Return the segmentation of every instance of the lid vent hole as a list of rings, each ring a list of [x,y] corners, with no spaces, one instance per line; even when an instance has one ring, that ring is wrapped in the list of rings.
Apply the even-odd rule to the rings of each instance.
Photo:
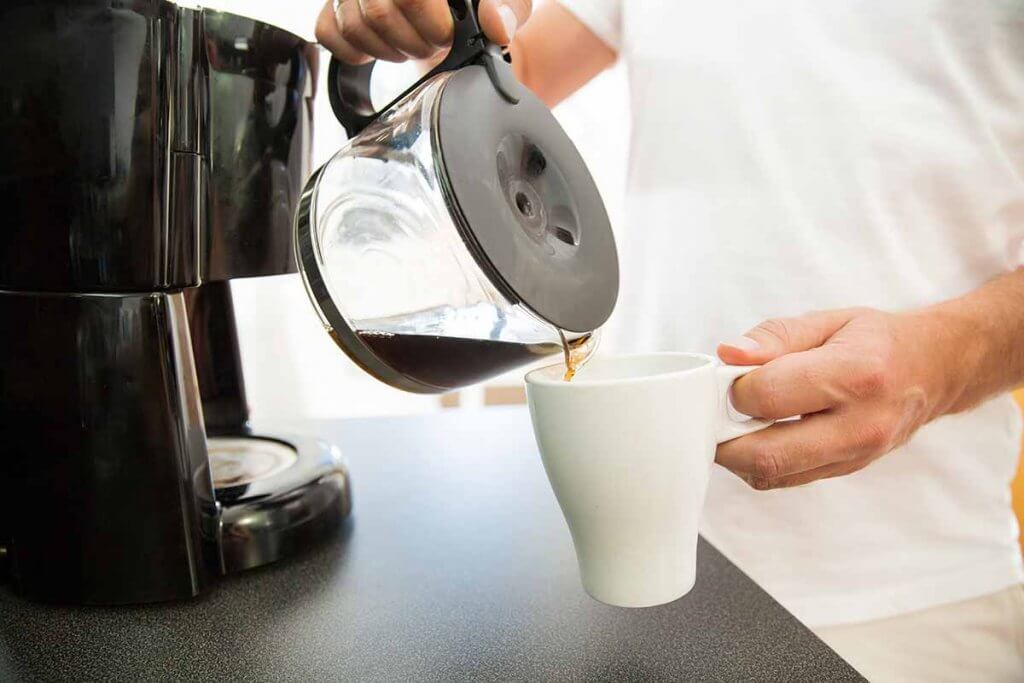
[[[525,169],[528,176],[535,178],[539,176],[545,171],[547,164],[546,158],[539,148],[531,144],[527,148]]]
[[[560,226],[552,226],[550,230],[555,238],[571,246],[577,246],[576,236],[569,230]]]
[[[517,209],[523,214],[528,217],[532,217],[534,214],[534,207],[529,197],[524,192],[517,192],[515,196],[515,201]]]

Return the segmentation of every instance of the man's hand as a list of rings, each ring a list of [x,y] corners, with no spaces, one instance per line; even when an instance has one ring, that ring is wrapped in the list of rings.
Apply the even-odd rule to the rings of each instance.
[[[335,3],[328,0],[318,18],[316,32],[317,40],[340,59],[351,64],[359,64],[378,59],[395,62],[403,62],[410,58],[429,59],[450,46],[453,33],[453,21],[447,0],[341,0],[335,12]],[[531,14],[532,0],[481,0],[478,11],[481,28],[491,40],[501,45],[509,45],[517,31]]]
[[[759,490],[790,486],[855,472],[907,440],[920,426],[942,414],[966,407],[963,400],[971,369],[977,367],[970,331],[962,329],[966,318],[937,309],[905,314],[891,314],[869,309],[851,309],[811,313],[799,318],[767,320],[736,341],[719,346],[718,354],[727,364],[765,364],[736,382],[731,396],[736,409],[751,416],[781,420],[801,415],[803,419],[783,421],[765,430],[719,445],[716,460]]]

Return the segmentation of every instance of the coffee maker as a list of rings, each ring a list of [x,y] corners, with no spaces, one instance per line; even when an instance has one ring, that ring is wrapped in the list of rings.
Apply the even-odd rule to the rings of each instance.
[[[221,575],[270,562],[308,546],[337,529],[351,507],[348,476],[335,447],[309,435],[253,434],[249,424],[229,280],[296,272],[291,223],[310,164],[312,102],[318,61],[314,46],[274,26],[222,12],[186,8],[161,0],[69,0],[7,3],[0,12],[0,150],[0,204],[6,213],[0,236],[0,569],[22,595],[44,601],[92,604],[140,603],[194,597]]]
[[[332,59],[326,80],[332,108],[351,140],[317,171],[309,175],[311,105],[317,60],[312,46],[278,28],[225,13],[182,8],[161,0],[67,0],[5,6],[0,20],[0,59],[14,67],[0,84],[0,201],[9,218],[0,236],[0,533],[0,554],[20,592],[44,600],[106,604],[145,602],[195,596],[216,576],[273,561],[330,534],[351,510],[349,478],[334,447],[311,437],[251,433],[228,280],[299,271],[325,332],[368,374],[406,391],[441,394],[562,353],[570,366],[591,354],[619,292],[617,252],[604,204],[582,157],[543,102],[515,79],[506,54],[482,33],[475,0],[447,0],[454,24],[452,48],[444,59],[387,106],[376,110],[369,93],[373,64],[350,66]]]

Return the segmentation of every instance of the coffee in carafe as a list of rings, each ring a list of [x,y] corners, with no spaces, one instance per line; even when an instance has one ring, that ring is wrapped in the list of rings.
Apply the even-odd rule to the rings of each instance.
[[[432,335],[402,334],[383,332],[361,331],[359,335],[362,341],[384,362],[399,373],[442,390],[448,390],[478,383],[544,357],[556,354],[562,349],[554,342],[530,344],[505,341]]]
[[[565,381],[569,381],[591,356],[593,335],[588,335],[570,340],[560,331],[561,344],[550,342],[524,343],[508,341],[423,334],[396,333],[385,331],[359,331],[358,335],[363,343],[382,361],[401,374],[422,383],[436,387],[440,390],[450,390],[478,383],[552,355],[562,354],[566,363]]]

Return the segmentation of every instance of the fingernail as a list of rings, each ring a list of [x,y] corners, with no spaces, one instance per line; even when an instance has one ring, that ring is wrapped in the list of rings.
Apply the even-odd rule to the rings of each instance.
[[[759,343],[755,340],[746,336],[742,336],[725,343],[724,345],[740,350],[751,352],[761,349]]]
[[[507,40],[511,42],[518,27],[518,20],[513,10],[505,4],[498,7],[498,12],[500,16],[506,32]]]

